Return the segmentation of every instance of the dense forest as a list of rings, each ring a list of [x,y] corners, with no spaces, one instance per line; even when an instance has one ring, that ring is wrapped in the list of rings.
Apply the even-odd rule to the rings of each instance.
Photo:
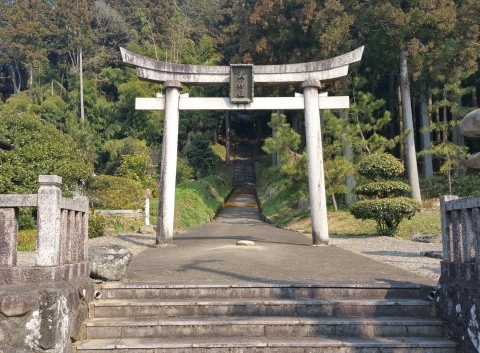
[[[48,128],[41,139],[54,140],[46,147],[52,156],[57,149],[68,148],[74,167],[56,166],[57,157],[45,162],[44,148],[33,148],[27,161],[19,159],[17,166],[36,160],[35,174],[56,172],[68,175],[72,184],[86,181],[92,173],[122,176],[140,180],[147,186],[155,183],[155,168],[161,152],[163,112],[134,111],[135,97],[152,97],[162,90],[162,86],[138,80],[134,71],[122,63],[119,47],[162,61],[187,64],[226,65],[231,63],[280,64],[315,61],[337,56],[364,45],[365,51],[361,64],[355,66],[347,77],[326,86],[330,95],[350,95],[352,108],[347,112],[325,112],[325,150],[326,167],[341,172],[342,142],[348,141],[355,156],[385,149],[404,161],[406,140],[413,137],[419,174],[427,179],[437,173],[461,172],[459,162],[470,153],[479,152],[479,141],[462,137],[458,126],[462,116],[479,106],[480,72],[480,0],[276,0],[7,0],[0,3],[0,139],[19,148],[31,141],[32,137],[20,138],[28,128],[39,130],[37,122]],[[225,112],[181,112],[179,144],[180,160],[185,155],[195,136],[202,135],[212,142],[223,141]],[[0,192],[32,191],[33,184],[23,184],[27,174],[19,174],[7,152],[0,152]],[[258,128],[254,135],[262,139],[271,134],[270,112],[253,112],[247,117]],[[255,96],[292,95],[301,88],[294,86],[256,88]],[[296,153],[304,148],[302,128],[303,112],[286,112],[286,122],[301,134]],[[225,88],[185,87],[191,96],[228,96]],[[55,138],[52,129],[64,135],[65,141]],[[413,129],[404,130],[404,121],[411,121]],[[10,133],[1,132],[10,123]],[[242,127],[237,125],[236,133],[240,135]],[[20,130],[13,134],[12,124]],[[189,163],[180,161],[179,167]]]

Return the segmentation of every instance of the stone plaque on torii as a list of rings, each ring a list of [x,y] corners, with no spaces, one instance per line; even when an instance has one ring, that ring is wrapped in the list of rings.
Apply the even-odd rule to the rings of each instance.
[[[323,164],[322,139],[320,120],[320,110],[331,109],[349,109],[349,96],[329,97],[327,93],[318,93],[322,82],[333,81],[348,74],[349,65],[360,62],[364,46],[340,56],[321,61],[295,64],[277,65],[248,65],[214,66],[188,65],[168,63],[150,59],[121,48],[122,59],[127,65],[135,67],[139,78],[163,84],[165,95],[158,95],[152,98],[136,98],[136,110],[165,110],[164,130],[160,181],[159,204],[156,240],[156,245],[171,244],[173,237],[175,189],[179,114],[179,110],[304,110],[308,166],[308,175],[313,245],[326,245],[329,241],[326,199]],[[253,97],[253,80],[256,86],[269,85],[301,84],[304,93],[290,97]],[[179,94],[183,86],[229,86],[233,80],[239,79],[230,91],[231,97],[191,97]],[[251,82],[245,76],[251,66]]]

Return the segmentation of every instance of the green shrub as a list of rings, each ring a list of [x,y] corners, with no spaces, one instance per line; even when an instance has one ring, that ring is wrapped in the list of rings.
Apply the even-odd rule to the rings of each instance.
[[[452,176],[452,194],[460,197],[479,196],[480,194],[480,183],[478,182],[480,175],[473,173],[463,176]],[[447,176],[443,175],[439,175],[425,179],[420,179],[420,185],[422,192],[422,198],[427,199],[439,198],[441,196],[449,194]]]
[[[36,229],[36,220],[33,213],[34,209],[30,207],[26,207],[24,208],[20,208],[19,213],[19,230],[29,230]]]
[[[210,146],[209,140],[201,134],[196,134],[193,138],[191,143],[186,150],[185,154],[188,160],[191,167],[193,167],[197,179],[199,179],[208,175],[209,175],[216,165],[219,158],[213,151]]]
[[[194,170],[190,165],[188,160],[186,157],[178,156],[177,161],[176,176],[176,180],[177,184],[185,182],[193,178]]]
[[[88,237],[91,238],[99,237],[104,235],[106,227],[106,219],[105,217],[101,215],[92,214],[90,215],[89,216],[89,220]]]
[[[398,227],[399,223],[405,218],[409,219],[416,214],[415,213],[420,211],[421,207],[420,203],[414,199],[403,197],[397,197],[393,198],[388,198],[368,200],[361,200],[356,202],[350,206],[350,212],[355,218],[364,220],[367,219],[372,219],[376,221],[377,225],[377,230],[380,235],[393,235]]]
[[[104,175],[100,175],[93,178],[90,182],[86,193],[90,200],[96,208],[111,209],[140,209],[144,207],[144,200],[145,190],[140,182],[126,178]]]
[[[371,198],[370,200],[360,200],[354,203],[350,207],[350,213],[356,218],[364,220],[369,219],[375,220],[377,225],[377,230],[380,235],[394,235],[401,221],[405,218],[409,219],[417,212],[421,210],[421,204],[415,200],[400,196],[406,194],[410,189],[409,185],[399,181],[381,180],[384,179],[390,179],[403,173],[404,169],[402,164],[396,158],[389,154],[383,153],[380,153],[367,156],[360,161],[358,171],[361,175],[375,181],[355,188],[354,192],[358,195],[362,195]]]
[[[225,162],[226,160],[226,147],[217,143],[214,144],[210,146],[213,152],[217,155],[222,162]]]

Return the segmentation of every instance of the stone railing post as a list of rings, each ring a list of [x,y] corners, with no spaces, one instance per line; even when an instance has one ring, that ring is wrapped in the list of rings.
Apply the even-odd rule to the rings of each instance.
[[[0,267],[15,267],[17,262],[17,254],[18,232],[18,208],[12,208],[0,208]]]
[[[314,80],[307,80],[302,85],[304,98],[305,114],[305,121],[308,167],[308,177],[310,200],[310,205],[312,224],[312,233],[313,245],[328,245],[329,239],[325,186],[322,144],[322,137],[320,121],[319,99],[319,95],[318,91],[321,86],[320,81]]]
[[[451,218],[451,214],[447,211],[446,206],[446,202],[451,200],[458,199],[458,196],[451,195],[448,195],[440,197],[440,212],[441,218],[442,238],[443,256],[442,257],[443,261],[454,261],[453,258],[455,242],[454,235],[454,231]]]
[[[60,240],[61,226],[61,193],[60,186],[62,183],[62,177],[54,175],[40,175],[39,178],[40,187],[38,193],[37,237],[36,266],[55,266],[59,265]]]

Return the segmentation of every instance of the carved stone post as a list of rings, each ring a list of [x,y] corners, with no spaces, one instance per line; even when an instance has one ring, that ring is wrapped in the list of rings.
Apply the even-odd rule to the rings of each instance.
[[[37,241],[36,266],[59,266],[60,240],[60,235],[61,229],[60,225],[61,211],[60,207],[61,199],[61,193],[60,186],[62,183],[62,177],[54,175],[40,175],[39,178],[40,187],[38,191],[38,204],[37,227]]]
[[[150,189],[148,188],[147,187],[145,194],[145,216],[144,221],[146,226],[149,226],[150,224],[150,198],[152,197],[152,193]]]
[[[162,156],[160,182],[159,205],[157,221],[156,240],[156,245],[170,244],[173,239],[174,213],[175,199],[176,169],[178,142],[179,104],[180,91],[183,85],[178,81],[166,81],[163,86],[165,90],[165,113]]]
[[[304,98],[305,112],[305,122],[308,164],[308,174],[310,201],[310,205],[312,224],[312,235],[313,245],[328,245],[329,239],[327,217],[327,212],[324,173],[322,143],[322,138],[320,122],[319,99],[319,95],[318,90],[321,86],[320,81],[316,80],[306,80],[302,85]]]
[[[17,263],[17,255],[18,233],[18,208],[12,208],[0,208],[0,267],[15,267]]]

